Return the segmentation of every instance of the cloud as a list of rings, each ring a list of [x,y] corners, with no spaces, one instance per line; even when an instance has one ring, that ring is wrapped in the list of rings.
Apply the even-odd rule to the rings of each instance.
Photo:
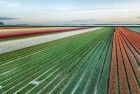
[[[63,21],[50,21],[45,24],[71,24],[75,25],[82,24],[90,24],[101,23],[95,19],[77,19],[79,20],[75,20]]]
[[[0,6],[7,7],[14,7],[19,6],[19,4],[14,2],[10,2],[0,1]]]
[[[97,22],[99,22],[95,19],[81,19],[79,20],[75,20],[67,21],[67,23],[76,24],[91,24]]]
[[[0,17],[0,20],[15,20],[19,18],[15,18],[7,17]]]

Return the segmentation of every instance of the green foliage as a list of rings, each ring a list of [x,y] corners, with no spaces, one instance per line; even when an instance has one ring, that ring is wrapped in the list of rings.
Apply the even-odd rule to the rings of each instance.
[[[7,93],[12,93],[16,92],[20,94],[29,93],[29,94],[44,93],[42,94],[47,93],[58,94],[56,93],[68,94],[72,93],[72,92],[76,94],[80,94],[84,92],[88,94],[98,91],[101,94],[107,94],[107,90],[108,88],[106,84],[107,82],[108,84],[109,74],[110,62],[112,43],[113,32],[113,28],[105,28],[103,27],[102,29],[91,32],[81,34],[66,38],[51,42],[42,44],[35,46],[30,47],[15,51],[0,55],[0,86],[2,86],[2,90],[0,91]]]

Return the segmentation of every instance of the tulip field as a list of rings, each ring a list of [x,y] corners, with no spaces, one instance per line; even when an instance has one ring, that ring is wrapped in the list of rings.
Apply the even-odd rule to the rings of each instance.
[[[75,27],[71,28],[73,27],[69,28],[59,27],[60,28],[56,27],[54,28],[29,28],[25,29],[27,28],[21,29],[1,29],[0,32],[0,39],[2,39],[14,37],[27,36],[32,35],[45,34],[49,33],[64,32],[65,31],[78,30],[82,28]]]
[[[136,29],[131,27],[48,27],[28,28],[0,28],[0,94],[140,94],[140,29]]]

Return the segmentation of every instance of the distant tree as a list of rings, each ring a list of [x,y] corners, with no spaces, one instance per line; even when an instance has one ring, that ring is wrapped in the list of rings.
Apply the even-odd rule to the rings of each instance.
[[[3,26],[5,24],[2,22],[0,22],[0,26]]]

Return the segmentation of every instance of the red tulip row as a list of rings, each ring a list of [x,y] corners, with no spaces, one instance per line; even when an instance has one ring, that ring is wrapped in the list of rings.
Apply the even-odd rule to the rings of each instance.
[[[116,94],[117,92],[121,94],[132,94],[130,93],[136,94],[140,94],[139,82],[140,80],[140,72],[139,68],[140,62],[140,34],[124,28],[120,27],[116,28],[115,29],[114,38],[113,47],[112,58],[112,62],[110,74],[109,89],[109,94]]]
[[[33,35],[44,34],[50,33],[63,32],[75,30],[79,30],[83,28],[77,27],[74,28],[70,28],[60,29],[54,29],[40,30],[26,31],[21,31],[7,32],[1,32],[0,35],[0,39],[10,38],[14,37],[25,36]]]

